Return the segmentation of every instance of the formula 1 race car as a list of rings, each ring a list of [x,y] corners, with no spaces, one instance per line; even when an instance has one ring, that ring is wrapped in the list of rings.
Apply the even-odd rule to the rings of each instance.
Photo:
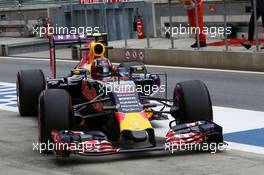
[[[107,57],[106,50],[111,48],[107,44],[107,34],[94,34],[96,35],[78,36],[69,35],[55,36],[50,37],[50,59],[51,77],[45,80],[42,70],[22,70],[17,73],[17,98],[20,116],[38,115],[39,133],[39,142],[47,145],[54,144],[52,150],[59,156],[69,156],[71,153],[85,155],[101,155],[132,152],[164,150],[166,148],[179,148],[186,145],[195,145],[207,143],[223,143],[222,127],[213,122],[213,117],[212,106],[209,93],[205,84],[198,80],[181,82],[176,84],[172,98],[155,97],[154,94],[158,91],[162,90],[166,91],[168,86],[162,86],[160,78],[163,74],[155,73],[149,73],[143,63],[135,61],[133,62],[124,62],[115,67]],[[85,53],[80,62],[70,73],[68,76],[61,78],[56,78],[56,64],[55,45],[62,45],[77,44],[80,43],[80,50]],[[165,115],[170,115],[173,119],[169,125],[169,130],[161,143],[158,143],[155,135],[155,131],[151,123],[154,120],[165,118]],[[49,152],[49,146],[46,146],[44,152]]]

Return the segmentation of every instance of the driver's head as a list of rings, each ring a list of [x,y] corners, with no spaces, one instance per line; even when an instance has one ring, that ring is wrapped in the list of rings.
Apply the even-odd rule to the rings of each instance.
[[[101,79],[105,77],[111,76],[112,65],[110,61],[108,60],[110,59],[104,58],[96,58],[92,64],[91,69],[91,75],[93,79]]]

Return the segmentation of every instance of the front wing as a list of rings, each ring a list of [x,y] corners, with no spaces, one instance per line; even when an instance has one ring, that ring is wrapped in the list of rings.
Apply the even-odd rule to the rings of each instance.
[[[125,148],[114,146],[101,131],[70,131],[64,130],[60,131],[52,130],[52,138],[55,145],[54,153],[58,156],[69,156],[70,154],[89,155],[107,155],[119,153],[142,152],[150,151],[183,150],[180,148],[189,148],[200,144],[223,143],[222,127],[210,121],[199,121],[197,122],[177,125],[171,128],[167,133],[164,142],[160,146],[156,146],[139,148]]]

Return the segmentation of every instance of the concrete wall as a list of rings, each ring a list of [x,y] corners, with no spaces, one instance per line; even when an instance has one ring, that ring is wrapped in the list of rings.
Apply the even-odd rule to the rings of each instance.
[[[49,49],[48,41],[42,40],[37,41],[24,43],[17,44],[19,43],[14,44],[6,45],[6,49],[5,53],[8,54],[3,56],[5,56],[18,54],[29,53],[34,52],[45,51]]]
[[[264,71],[264,53],[245,52],[245,53],[238,52],[210,51],[202,51],[180,50],[145,49],[145,57],[144,62],[145,64],[160,65],[172,66],[191,67],[209,68],[216,69],[226,69],[237,70],[258,71]],[[114,49],[109,51],[110,56],[108,57],[113,58],[113,62],[120,62],[129,61],[125,57],[125,53],[124,49],[120,48],[118,49]]]
[[[31,35],[32,35],[32,28],[39,23],[39,19],[43,19],[47,17],[47,8],[43,7],[26,8],[11,7],[13,8],[2,8],[0,12],[0,36],[22,37],[27,37]]]

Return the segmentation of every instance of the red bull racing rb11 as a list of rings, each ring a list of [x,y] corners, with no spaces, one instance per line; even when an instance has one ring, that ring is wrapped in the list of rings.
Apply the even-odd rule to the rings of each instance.
[[[115,67],[108,58],[106,50],[111,48],[107,44],[107,34],[93,34],[95,35],[80,36],[72,35],[54,36],[50,37],[50,64],[51,74],[50,78],[45,79],[42,70],[20,70],[17,75],[17,96],[20,116],[38,115],[39,142],[46,145],[53,144],[52,150],[58,156],[67,156],[71,154],[90,155],[105,155],[119,153],[154,151],[169,149],[178,149],[187,145],[215,144],[223,143],[222,127],[213,122],[212,104],[208,90],[205,84],[198,80],[194,80],[176,83],[172,98],[155,96],[156,90],[167,89],[167,82],[162,87],[160,77],[164,76],[166,81],[166,74],[154,73],[149,73],[143,63],[135,61],[122,63]],[[56,78],[56,60],[55,49],[56,45],[71,45],[79,43],[82,54],[82,58],[79,64],[72,70],[68,76],[60,78]],[[173,118],[169,124],[167,134],[161,139],[157,139],[152,121],[166,118],[167,115]],[[48,145],[43,151],[50,152]]]

